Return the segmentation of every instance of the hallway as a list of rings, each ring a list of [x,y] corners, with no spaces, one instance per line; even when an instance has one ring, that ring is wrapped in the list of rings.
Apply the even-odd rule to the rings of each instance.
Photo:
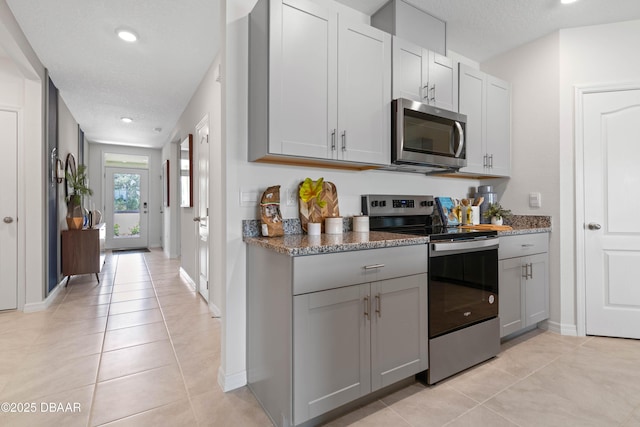
[[[168,260],[160,249],[152,252],[108,255],[97,285],[94,275],[73,276],[69,285],[48,310],[35,313],[10,312],[0,313],[0,401],[23,405],[12,409],[30,413],[0,412],[0,426],[94,426],[106,424],[122,426],[271,425],[247,387],[224,394],[216,383],[220,358],[220,321],[211,317],[205,303],[178,274],[179,260]]]

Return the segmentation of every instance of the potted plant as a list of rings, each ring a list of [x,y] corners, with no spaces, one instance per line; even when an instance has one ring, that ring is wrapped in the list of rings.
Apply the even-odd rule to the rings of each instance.
[[[65,175],[67,181],[67,185],[71,190],[71,194],[69,194],[66,201],[67,203],[67,215],[66,220],[69,229],[81,229],[84,221],[84,211],[82,207],[82,197],[87,196],[91,196],[94,192],[87,186],[86,165],[79,165],[76,171],[67,172]]]
[[[491,224],[498,225],[503,225],[503,218],[508,218],[512,216],[512,212],[509,210],[504,208],[498,203],[491,204],[484,213],[484,218],[491,218]]]

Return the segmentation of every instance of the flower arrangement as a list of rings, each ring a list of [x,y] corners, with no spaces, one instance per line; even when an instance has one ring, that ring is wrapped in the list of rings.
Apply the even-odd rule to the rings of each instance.
[[[322,200],[323,187],[324,181],[322,177],[315,181],[313,181],[307,177],[300,186],[299,191],[299,196],[301,204],[300,208],[301,214],[308,218],[308,222],[322,222],[322,216],[321,209],[326,206],[326,201]]]

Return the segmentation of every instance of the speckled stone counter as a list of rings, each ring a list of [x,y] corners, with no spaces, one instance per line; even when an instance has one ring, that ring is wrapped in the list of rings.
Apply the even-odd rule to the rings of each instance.
[[[427,236],[411,236],[393,233],[373,232],[366,233],[347,232],[337,235],[323,234],[319,236],[309,236],[305,234],[292,234],[279,237],[255,237],[245,236],[244,241],[248,244],[260,246],[284,254],[292,256],[299,256],[330,253],[401,246],[425,244],[429,241]]]
[[[505,225],[512,226],[513,230],[497,232],[499,236],[518,235],[525,234],[544,233],[552,231],[551,217],[547,216],[519,215],[514,215],[510,218],[505,220]]]

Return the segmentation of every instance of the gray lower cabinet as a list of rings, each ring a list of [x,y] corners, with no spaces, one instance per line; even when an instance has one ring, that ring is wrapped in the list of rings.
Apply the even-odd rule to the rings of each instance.
[[[501,338],[544,320],[549,317],[549,286],[548,253],[548,233],[500,237],[499,264],[499,310]]]
[[[427,291],[427,274],[411,276],[302,295],[294,296],[294,420],[296,424],[315,417],[372,392],[427,369],[427,342],[421,336],[426,337]]]
[[[298,257],[277,254],[264,248],[248,246],[248,381],[250,387],[275,424],[284,426],[301,424],[379,389],[428,369],[427,334],[427,245],[418,245]]]

